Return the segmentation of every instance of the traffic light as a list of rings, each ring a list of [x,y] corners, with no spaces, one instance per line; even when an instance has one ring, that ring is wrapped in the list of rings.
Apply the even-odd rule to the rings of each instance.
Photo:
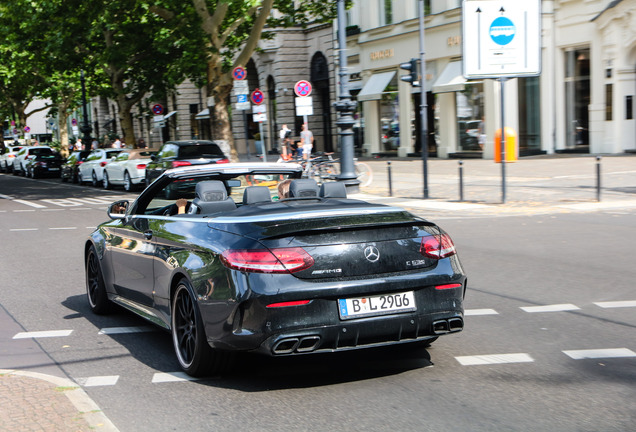
[[[403,81],[408,82],[415,87],[419,87],[420,83],[418,77],[418,60],[414,58],[408,62],[400,64],[400,68],[411,72],[407,75],[403,75],[399,78]]]

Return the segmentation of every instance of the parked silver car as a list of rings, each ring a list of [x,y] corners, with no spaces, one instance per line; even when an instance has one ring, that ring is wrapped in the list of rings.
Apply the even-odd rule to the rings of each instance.
[[[78,180],[80,184],[87,182],[91,182],[93,186],[97,187],[102,183],[103,179],[104,168],[110,161],[112,157],[120,153],[123,149],[94,149],[89,155],[83,163],[79,165],[78,176]]]
[[[6,146],[0,158],[0,172],[4,172],[11,173],[13,170],[13,164],[16,156],[19,151],[24,146]]]

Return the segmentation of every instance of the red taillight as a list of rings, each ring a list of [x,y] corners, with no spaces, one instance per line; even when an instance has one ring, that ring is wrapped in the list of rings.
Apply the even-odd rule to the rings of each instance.
[[[78,160],[77,165],[80,165],[84,163],[84,161],[79,161]]]
[[[458,283],[454,283],[452,284],[439,285],[435,286],[436,291],[437,290],[443,290],[450,289],[459,288],[463,285]]]
[[[226,267],[242,271],[265,273],[291,273],[300,271],[311,267],[314,263],[313,259],[303,248],[280,248],[271,250],[263,249],[226,250],[222,254],[221,259]]]
[[[144,169],[146,168],[146,164],[137,164],[136,167],[138,169]]]
[[[310,303],[310,300],[302,300],[298,301],[293,301],[276,303],[270,304],[265,307],[267,308],[278,308],[283,307],[296,306],[305,305]]]
[[[17,156],[14,154],[10,154],[6,157],[10,158],[14,158]]]
[[[191,164],[190,162],[186,161],[172,161],[172,167],[174,168],[184,166],[190,166]]]
[[[426,236],[422,238],[420,253],[423,255],[433,259],[442,259],[456,254],[456,249],[449,235],[447,234]]]
[[[105,167],[107,165],[108,161],[102,161],[101,163],[100,161],[100,166],[103,167]]]
[[[231,162],[227,159],[221,159],[216,162],[218,164],[223,164]]]

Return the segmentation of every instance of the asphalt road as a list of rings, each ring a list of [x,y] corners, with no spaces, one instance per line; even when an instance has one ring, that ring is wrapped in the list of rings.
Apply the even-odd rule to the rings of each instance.
[[[634,255],[636,240],[636,209],[588,213],[562,213],[500,217],[438,212],[430,210],[416,211],[441,224],[453,236],[469,278],[465,331],[441,338],[428,349],[404,347],[328,355],[273,359],[254,355],[240,355],[231,374],[197,381],[185,380],[178,370],[169,335],[122,311],[106,317],[91,315],[84,297],[83,243],[93,228],[106,219],[106,203],[128,194],[60,183],[56,180],[32,180],[0,174],[0,304],[4,310],[0,315],[24,332],[48,332],[26,338],[43,349],[46,355],[30,359],[23,340],[2,333],[0,368],[21,368],[48,372],[54,364],[86,391],[121,431],[303,431],[630,431],[636,424],[636,304]]]

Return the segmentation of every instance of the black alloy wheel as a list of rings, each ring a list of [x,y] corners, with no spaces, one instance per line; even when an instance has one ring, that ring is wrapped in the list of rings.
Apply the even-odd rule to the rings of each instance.
[[[171,321],[173,345],[181,368],[189,375],[196,377],[222,372],[228,368],[231,358],[231,353],[212,349],[207,341],[202,319],[197,305],[191,292],[190,284],[184,279],[179,282],[172,300],[172,317]]]
[[[86,260],[86,279],[87,297],[90,309],[96,314],[106,314],[111,310],[112,304],[107,296],[105,285],[98,256],[94,246],[91,246]]]

